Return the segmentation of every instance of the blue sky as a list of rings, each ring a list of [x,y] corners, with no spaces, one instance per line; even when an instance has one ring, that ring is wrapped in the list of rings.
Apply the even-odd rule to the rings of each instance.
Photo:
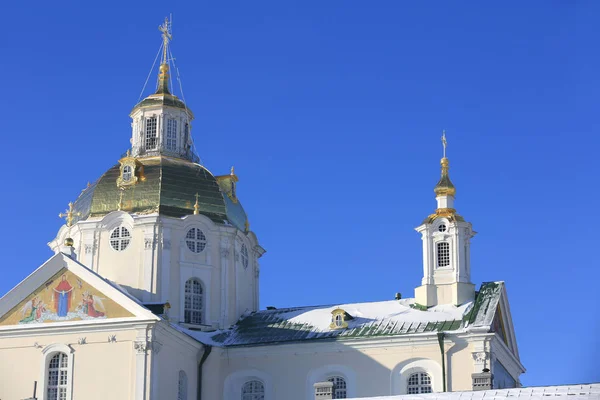
[[[62,224],[57,215],[90,182],[98,178],[128,148],[130,132],[129,112],[137,100],[161,40],[157,27],[167,13],[173,13],[173,51],[182,76],[187,103],[197,116],[192,128],[197,149],[205,165],[216,174],[226,173],[233,164],[239,177],[238,194],[267,253],[261,260],[261,305],[286,306],[388,300],[398,291],[408,298],[422,278],[421,241],[414,229],[435,207],[433,188],[439,176],[440,134],[446,128],[452,179],[457,188],[456,207],[479,234],[472,241],[472,282],[494,280],[506,281],[522,362],[529,371],[521,377],[526,386],[600,381],[600,314],[598,240],[595,203],[600,197],[598,178],[600,63],[600,3],[591,1],[425,2],[308,1],[154,2],[50,3],[37,1],[5,4],[0,64],[3,92],[0,100],[4,161],[0,174],[4,228],[0,231],[1,267],[0,294],[4,294],[52,254],[46,245]]]

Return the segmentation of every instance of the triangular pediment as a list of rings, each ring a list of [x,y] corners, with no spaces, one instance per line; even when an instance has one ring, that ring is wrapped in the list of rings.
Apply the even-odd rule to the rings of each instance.
[[[105,321],[128,319],[158,319],[152,313],[116,285],[104,279],[81,264],[60,253],[51,258],[12,290],[0,299],[0,329],[10,326],[28,327],[59,323],[95,323]]]

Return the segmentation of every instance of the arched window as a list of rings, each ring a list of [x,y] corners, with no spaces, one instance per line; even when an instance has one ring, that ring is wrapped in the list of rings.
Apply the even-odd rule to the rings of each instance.
[[[145,150],[155,150],[157,146],[157,119],[156,115],[146,119],[145,124]]]
[[[197,278],[188,279],[185,284],[184,316],[184,322],[192,324],[202,324],[203,296],[203,290],[201,282]]]
[[[181,370],[179,371],[178,386],[178,395],[177,400],[187,400],[187,376],[185,372]]]
[[[131,239],[131,235],[128,229],[122,226],[114,229],[110,236],[110,243],[113,248],[118,251],[121,251],[128,247]]]
[[[328,377],[328,381],[333,383],[332,394],[334,399],[342,399],[347,398],[347,387],[346,382],[344,378],[340,376],[333,376],[329,378]]]
[[[68,355],[64,353],[60,352],[51,357],[49,362],[47,372],[47,389],[46,391],[48,400],[62,400],[67,399],[68,389],[68,383],[69,379],[68,374]]]
[[[445,267],[449,265],[450,265],[450,252],[449,243],[447,242],[441,242],[437,243],[437,266],[440,267]]]
[[[265,396],[264,384],[261,381],[255,380],[245,382],[242,388],[241,395],[241,400],[264,400]]]
[[[127,165],[123,167],[123,169],[122,178],[123,182],[129,182],[132,178],[133,174],[132,167],[129,165]]]
[[[418,372],[410,375],[408,379],[407,392],[409,394],[432,393],[432,384],[431,377],[427,373],[423,372]]]
[[[195,228],[191,228],[186,235],[186,243],[189,250],[195,253],[199,253],[203,251],[206,246],[206,242],[207,242],[206,238],[204,234],[201,229]]]

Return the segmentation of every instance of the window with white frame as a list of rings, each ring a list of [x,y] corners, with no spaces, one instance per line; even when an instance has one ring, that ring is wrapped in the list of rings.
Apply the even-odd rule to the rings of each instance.
[[[335,314],[334,322],[336,327],[342,327],[344,322],[343,315],[341,314],[337,314],[336,316]]]
[[[128,182],[132,179],[133,175],[133,170],[131,166],[129,165],[127,165],[123,167],[122,179],[124,182]]]
[[[145,122],[145,150],[155,150],[157,146],[157,119],[156,115],[146,119]]]
[[[245,269],[248,267],[249,263],[249,255],[247,247],[245,244],[242,244],[241,249],[241,258],[242,264]]]
[[[182,370],[179,371],[178,384],[178,395],[177,400],[187,400],[187,377],[186,373]]]
[[[46,392],[48,400],[67,400],[68,382],[68,355],[64,353],[60,352],[54,355],[49,361],[47,375],[48,379]]]
[[[328,381],[333,383],[332,393],[333,395],[332,399],[342,399],[347,398],[347,387],[346,382],[344,378],[340,376],[333,376],[329,378],[328,377]]]
[[[264,383],[258,380],[254,380],[250,381],[246,381],[242,387],[241,396],[241,400],[264,400],[265,396]]]
[[[411,394],[432,393],[432,384],[431,377],[425,372],[418,372],[410,375],[408,379],[407,388],[407,393]]]
[[[199,253],[203,251],[206,246],[206,242],[207,242],[206,238],[204,234],[200,229],[196,228],[191,228],[186,235],[186,243],[189,250],[195,253]]]
[[[202,324],[203,304],[203,290],[202,283],[196,278],[188,279],[185,284],[184,313],[184,322],[192,324]]]
[[[449,265],[450,265],[450,247],[448,242],[440,242],[436,244],[437,252],[437,266],[440,267],[445,267]]]
[[[131,240],[131,234],[127,228],[122,226],[114,229],[110,236],[110,243],[113,248],[117,251],[121,251],[127,248]]]
[[[177,151],[177,120],[173,119],[167,119],[166,142],[166,149],[170,151]]]

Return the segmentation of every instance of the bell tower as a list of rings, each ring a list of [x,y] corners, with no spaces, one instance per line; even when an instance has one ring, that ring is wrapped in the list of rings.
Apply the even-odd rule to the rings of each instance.
[[[459,215],[454,207],[456,189],[449,178],[449,161],[446,155],[447,140],[444,132],[442,136],[443,154],[441,161],[441,177],[434,189],[436,195],[437,207],[434,213],[428,216],[416,230],[422,235],[423,253],[423,269],[424,273],[421,285],[415,289],[415,300],[418,305],[428,307],[444,304],[460,305],[474,299],[474,286],[470,280],[470,239],[477,233],[472,230],[471,223],[465,221],[463,217]]]

